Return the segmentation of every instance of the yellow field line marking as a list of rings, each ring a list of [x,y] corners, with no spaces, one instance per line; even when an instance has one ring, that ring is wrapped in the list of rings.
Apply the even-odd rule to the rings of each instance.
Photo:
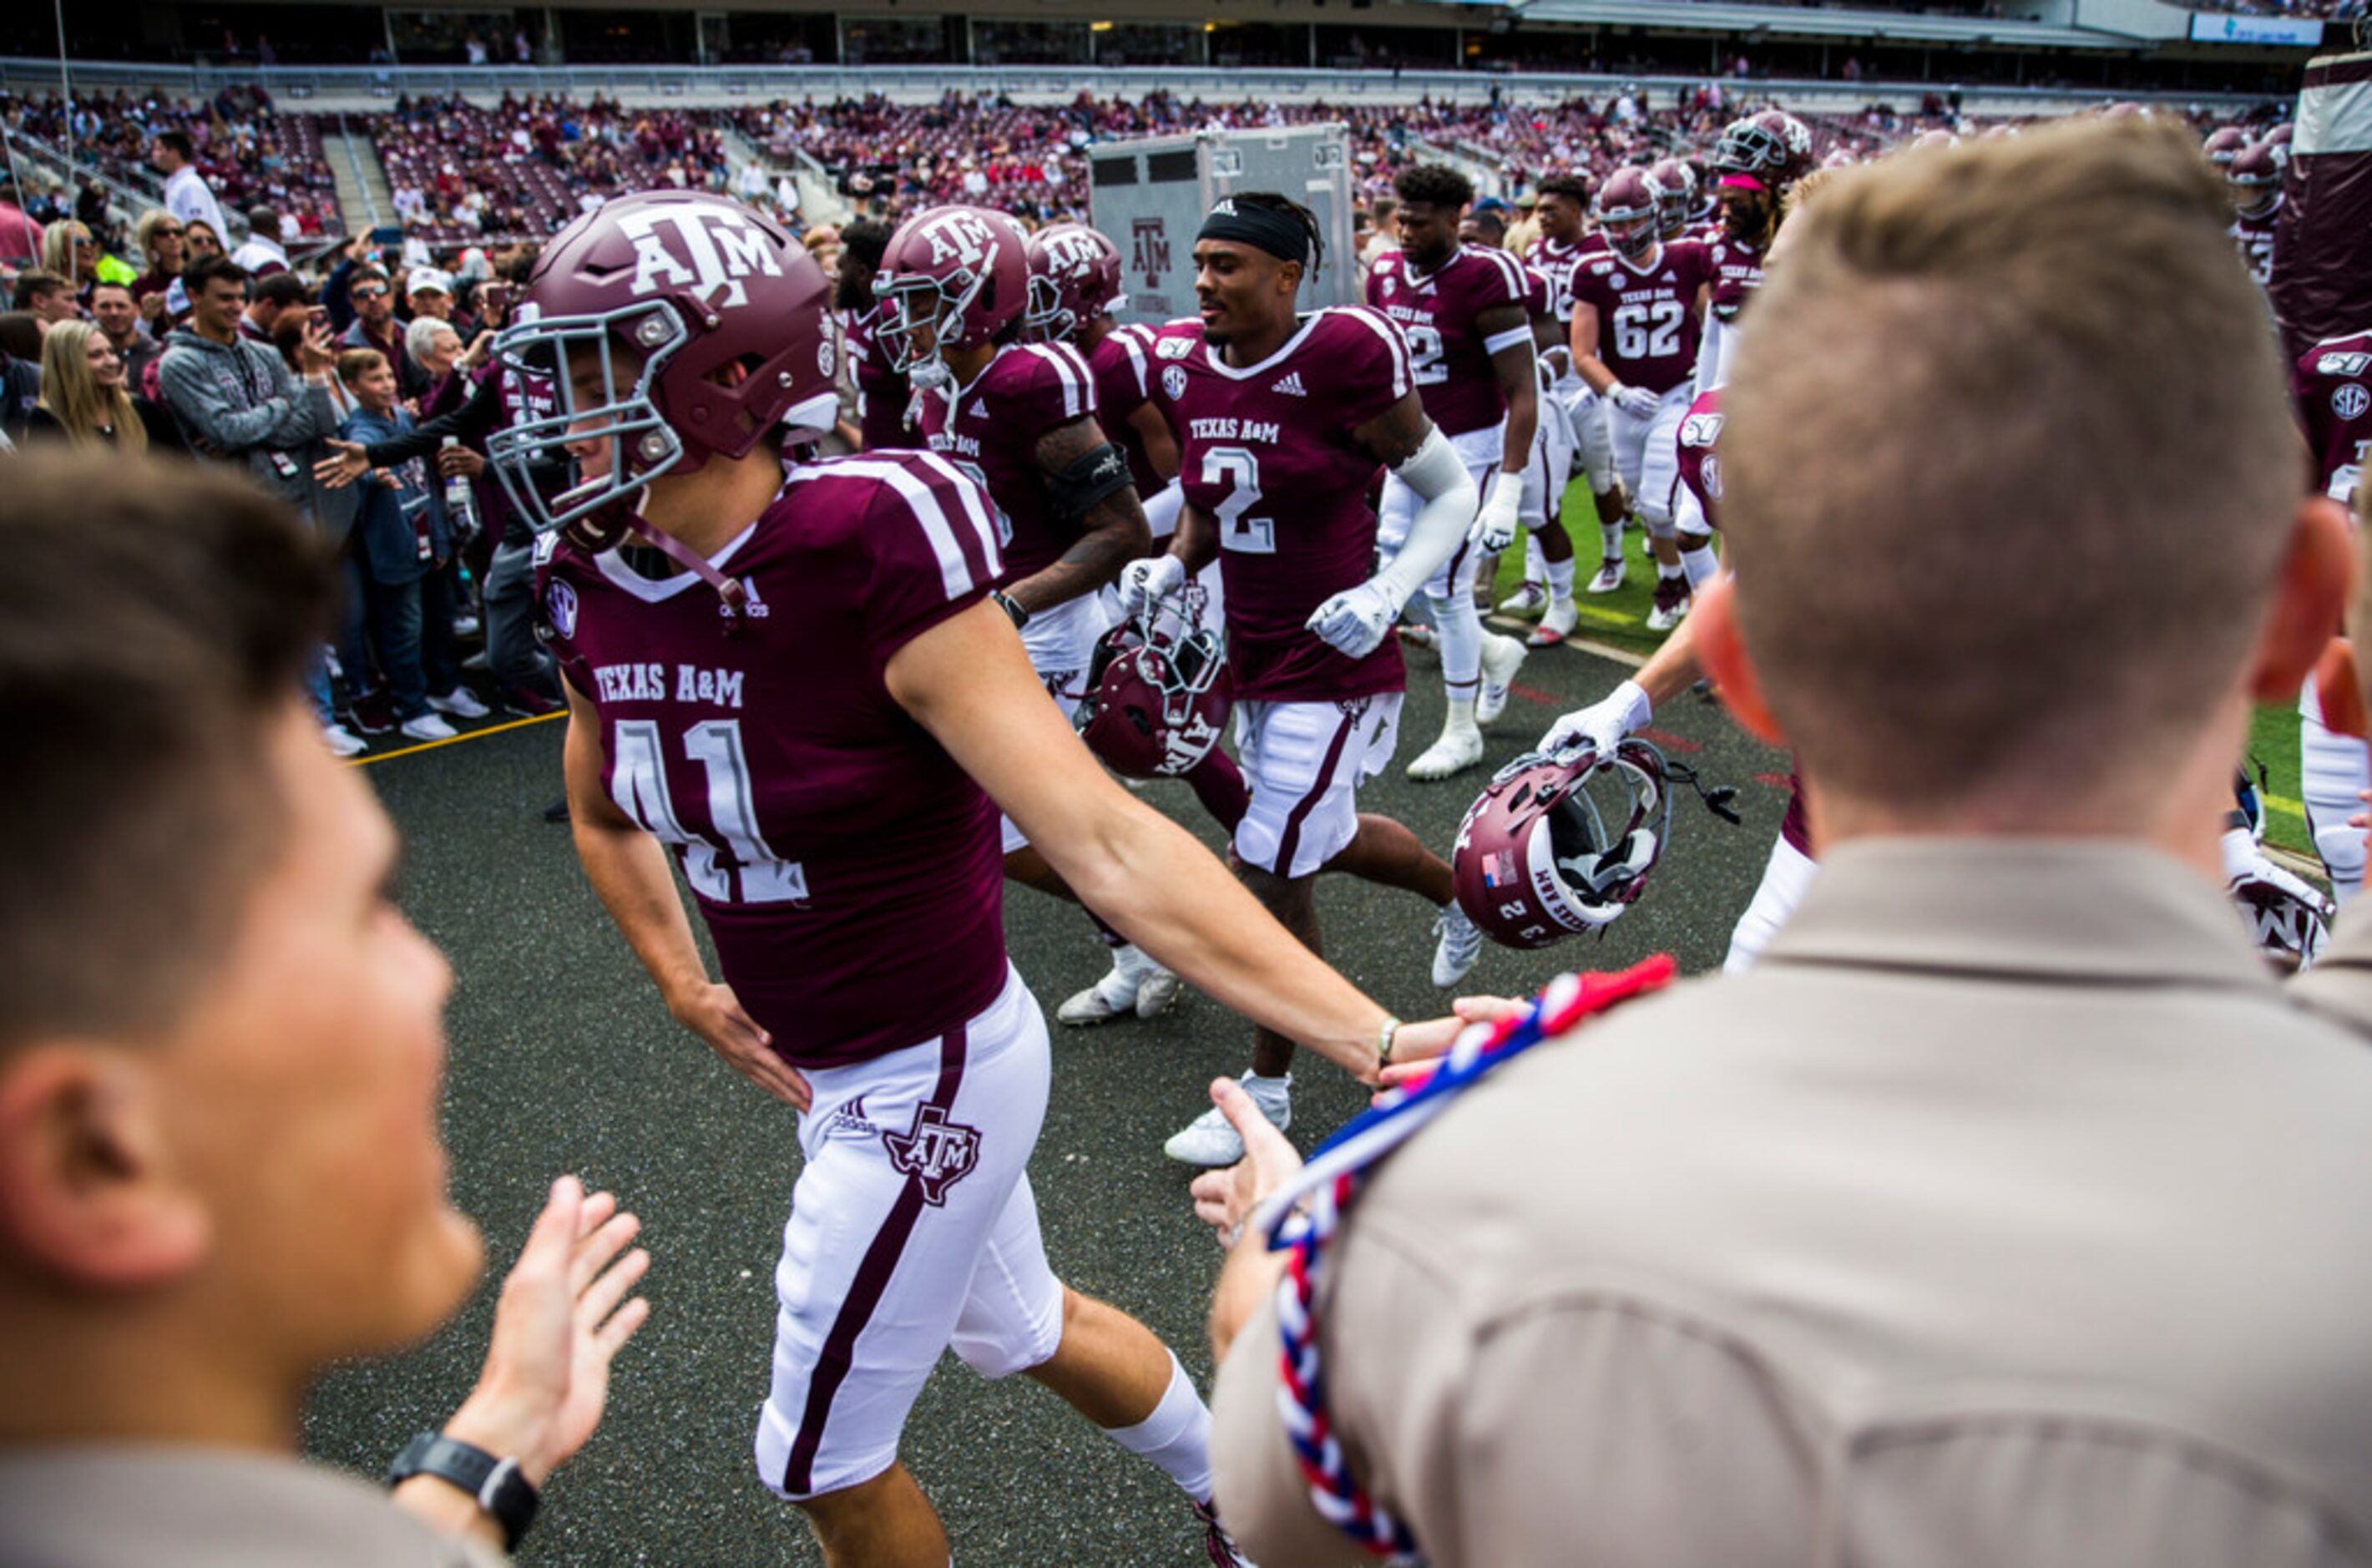
[[[390,752],[351,760],[349,766],[365,767],[468,741],[483,738],[507,731],[566,717],[564,711],[518,719],[471,731],[449,738],[418,744]]]

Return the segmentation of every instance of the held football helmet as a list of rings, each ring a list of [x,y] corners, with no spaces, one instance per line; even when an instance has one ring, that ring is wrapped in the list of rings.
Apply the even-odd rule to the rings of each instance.
[[[1455,897],[1470,920],[1502,946],[1529,950],[1610,924],[1640,895],[1667,840],[1670,810],[1662,754],[1645,740],[1626,739],[1606,755],[1589,748],[1565,761],[1539,752],[1517,758],[1496,774],[1460,823],[1452,855]],[[1592,794],[1622,799],[1621,807],[1604,812]]]
[[[987,343],[1023,315],[1029,301],[1028,235],[1020,224],[1007,214],[980,207],[947,204],[919,213],[901,225],[889,242],[873,286],[883,307],[876,336],[894,369],[903,374],[936,357],[940,348]]]
[[[1113,627],[1097,645],[1086,676],[1087,695],[1075,714],[1075,726],[1091,750],[1115,772],[1135,780],[1184,775],[1202,762],[1220,738],[1232,708],[1232,689],[1218,635],[1202,626],[1204,590],[1190,581],[1178,595],[1150,601],[1133,620]]]
[[[1775,192],[1803,176],[1813,165],[1812,139],[1808,128],[1795,116],[1772,109],[1733,122],[1724,130],[1712,157],[1713,166],[1725,173],[1744,175],[1760,180]]]
[[[1611,249],[1627,260],[1635,261],[1650,252],[1659,242],[1663,191],[1648,170],[1634,167],[1617,170],[1601,185],[1595,202],[1595,214]]]
[[[1081,223],[1061,223],[1043,227],[1028,238],[1027,251],[1029,277],[1024,335],[1034,342],[1066,342],[1079,327],[1110,312],[1125,296],[1122,262],[1117,248],[1100,232]]]
[[[2277,973],[2289,976],[2313,965],[2322,953],[2334,907],[2316,888],[2275,865],[2260,853],[2255,865],[2228,879],[2227,893],[2248,924],[2262,956]]]
[[[1663,239],[1680,238],[1691,222],[1697,205],[1698,177],[1694,168],[1683,158],[1665,158],[1651,165],[1647,172],[1659,190],[1660,230]]]
[[[777,224],[735,202],[701,192],[665,190],[622,197],[576,219],[542,249],[511,324],[495,340],[493,352],[515,371],[550,386],[552,412],[492,434],[488,454],[513,505],[537,531],[559,531],[594,553],[619,544],[635,524],[634,499],[653,478],[698,470],[711,456],[739,459],[776,428],[820,433],[830,428],[837,412],[835,344],[826,324],[831,285],[819,265]],[[550,496],[530,482],[530,470],[573,446],[606,446],[605,471]]]

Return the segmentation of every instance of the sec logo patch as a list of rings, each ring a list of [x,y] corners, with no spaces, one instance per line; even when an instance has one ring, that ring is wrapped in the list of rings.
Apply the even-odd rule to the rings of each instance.
[[[2361,384],[2352,382],[2342,385],[2334,391],[2331,401],[2332,411],[2342,419],[2352,421],[2362,416],[2372,404],[2372,394]]]
[[[1162,383],[1165,393],[1173,401],[1182,398],[1187,387],[1188,377],[1183,367],[1174,364],[1166,367],[1163,373]]]
[[[547,595],[547,608],[552,625],[562,638],[572,638],[576,625],[578,604],[577,597],[573,586],[564,580],[551,583]]]

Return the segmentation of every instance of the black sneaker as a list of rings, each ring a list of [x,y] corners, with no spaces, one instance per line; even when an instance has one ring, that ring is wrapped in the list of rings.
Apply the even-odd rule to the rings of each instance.
[[[556,700],[525,689],[506,688],[498,694],[498,705],[503,714],[524,718],[541,717],[562,711],[563,704]]]

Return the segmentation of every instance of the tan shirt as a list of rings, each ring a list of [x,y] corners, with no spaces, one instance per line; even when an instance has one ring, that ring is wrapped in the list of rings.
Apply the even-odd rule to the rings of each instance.
[[[1640,1002],[1489,1077],[1383,1166],[1338,1240],[1319,1307],[1332,1415],[1360,1473],[1444,1568],[1587,1565],[2180,1568],[2372,1562],[2372,1053],[2352,1034],[2286,1003],[2213,886],[2151,851],[2082,842],[1895,841],[1841,848],[1755,970]],[[1220,1510],[1262,1568],[1362,1561],[1309,1508],[1275,1413],[1275,1322],[1266,1310],[1242,1331],[1219,1377],[1215,1443]]]
[[[87,1446],[0,1455],[0,1568],[503,1568],[508,1558],[442,1533],[392,1504],[386,1492],[352,1476],[285,1459],[196,1448]]]

